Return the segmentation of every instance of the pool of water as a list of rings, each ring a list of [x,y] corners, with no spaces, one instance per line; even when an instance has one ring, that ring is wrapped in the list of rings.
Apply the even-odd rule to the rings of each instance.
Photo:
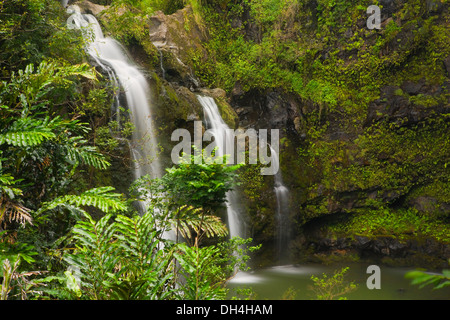
[[[366,281],[371,274],[367,273],[367,267],[371,264],[357,263],[342,265],[324,265],[316,264],[294,265],[285,265],[252,271],[253,272],[240,272],[231,280],[227,283],[229,288],[251,288],[256,295],[255,299],[262,300],[267,299],[274,300],[278,300],[282,298],[284,293],[290,288],[296,292],[295,299],[302,300],[306,300],[315,299],[315,293],[309,288],[313,286],[311,275],[321,276],[324,273],[331,275],[337,270],[344,266],[348,266],[349,270],[345,274],[345,281],[352,281],[357,285],[357,289],[350,293],[343,295],[349,300],[446,300],[450,299],[450,287],[437,290],[433,290],[432,286],[427,286],[423,288],[410,284],[410,279],[405,279],[404,274],[415,269],[411,268],[398,268],[379,265],[381,278],[380,276],[381,289],[367,289]]]

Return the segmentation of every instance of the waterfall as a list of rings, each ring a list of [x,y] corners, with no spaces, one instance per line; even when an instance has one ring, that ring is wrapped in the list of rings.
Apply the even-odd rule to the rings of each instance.
[[[148,174],[152,178],[162,177],[162,166],[158,157],[158,146],[154,130],[149,93],[149,86],[146,79],[143,74],[132,62],[128,57],[125,50],[118,42],[111,38],[105,37],[97,20],[93,15],[87,14],[81,14],[79,7],[74,5],[68,7],[68,12],[73,14],[68,21],[68,27],[81,29],[84,38],[87,39],[88,44],[86,50],[90,56],[101,68],[107,72],[110,79],[116,87],[120,87],[124,92],[127,106],[130,111],[131,120],[134,126],[132,141],[130,148],[132,157],[134,162],[134,173],[136,179]],[[165,230],[163,236],[166,239],[175,239],[173,230]],[[120,122],[119,101],[119,94],[117,94],[115,103],[117,119]],[[144,203],[139,203],[141,213],[145,212],[147,205],[144,199]],[[154,214],[159,215],[159,210],[155,209]]]
[[[206,128],[211,130],[214,137],[217,148],[216,155],[221,156],[228,154],[227,151],[232,151],[234,147],[234,135],[227,124],[225,123],[220,114],[217,106],[213,98],[204,96],[197,96],[197,97],[203,108],[205,116]],[[231,190],[227,192],[226,198],[227,214],[230,236],[232,238],[238,236],[244,239],[243,220],[240,214],[239,204],[240,202],[235,190]]]
[[[166,73],[163,62],[163,52],[157,47],[156,47],[159,53],[160,59],[160,66],[162,74],[162,77],[165,81],[166,77]]]
[[[147,81],[142,73],[129,59],[126,52],[118,42],[111,38],[105,37],[97,20],[93,15],[87,14],[81,14],[78,6],[70,6],[67,11],[72,14],[68,22],[69,27],[81,29],[84,37],[89,40],[86,50],[90,56],[101,68],[107,72],[109,77],[114,84],[123,90],[126,98],[126,102],[131,114],[131,120],[135,127],[132,139],[132,156],[135,163],[134,173],[136,179],[149,173],[153,178],[162,176],[161,163],[158,161],[157,152],[158,145],[153,131],[154,128],[148,94],[149,88]],[[118,116],[120,112],[116,110]]]
[[[289,190],[284,184],[282,176],[281,170],[280,168],[274,176],[274,190],[276,197],[277,204],[276,213],[276,225],[277,223],[276,236],[277,252],[279,259],[283,258],[285,253],[288,246],[288,241],[290,237],[289,226]],[[279,163],[279,158],[277,153],[270,146],[272,161]]]

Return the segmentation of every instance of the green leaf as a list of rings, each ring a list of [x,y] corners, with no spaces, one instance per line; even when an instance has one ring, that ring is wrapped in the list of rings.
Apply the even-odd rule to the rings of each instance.
[[[78,282],[74,275],[69,271],[65,271],[64,273],[66,277],[66,284],[68,289],[74,293],[76,297],[81,297],[82,295],[82,291],[80,287],[77,282]]]
[[[78,207],[87,206],[93,206],[101,210],[106,213],[124,211],[127,209],[127,205],[121,194],[110,192],[115,189],[112,187],[101,187],[99,188],[94,188],[84,192],[79,195],[68,195],[57,198],[50,202],[45,203],[37,212],[38,215],[46,211],[53,209],[58,206],[66,204],[73,205]],[[84,210],[80,211],[84,213]]]

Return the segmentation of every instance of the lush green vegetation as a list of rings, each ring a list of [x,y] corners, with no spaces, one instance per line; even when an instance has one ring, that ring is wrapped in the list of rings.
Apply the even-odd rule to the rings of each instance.
[[[336,235],[353,237],[356,236],[365,236],[370,238],[383,237],[390,237],[404,241],[413,237],[417,239],[429,238],[444,242],[448,242],[449,230],[448,224],[441,220],[437,220],[423,214],[418,213],[416,209],[404,210],[381,209],[379,210],[365,210],[364,212],[358,213],[350,217],[346,223],[331,226],[325,230],[330,231]]]
[[[420,288],[430,285],[432,285],[434,289],[440,289],[450,285],[450,271],[446,269],[442,271],[442,274],[433,274],[422,271],[412,271],[407,273],[404,277],[411,279],[411,283],[414,285],[419,285]]]
[[[357,285],[353,281],[348,283],[344,279],[345,273],[348,271],[349,267],[345,267],[338,270],[336,270],[333,275],[324,274],[320,277],[316,276],[311,276],[311,280],[313,281],[314,285],[312,288],[316,295],[318,300],[332,300],[337,299],[342,300],[346,300],[345,294],[347,294],[357,289]]]
[[[113,187],[114,163],[129,163],[129,157],[121,146],[123,139],[132,136],[132,123],[117,123],[111,113],[112,94],[117,90],[88,61],[83,49],[85,43],[78,31],[66,28],[67,15],[56,0],[7,0],[0,3],[0,255],[1,299],[223,299],[230,295],[224,283],[238,270],[246,270],[250,252],[259,249],[248,239],[228,239],[227,229],[219,215],[227,193],[239,179],[253,227],[262,239],[273,239],[272,180],[260,176],[258,165],[239,167],[184,163],[169,169],[159,180],[145,176],[133,182],[129,190],[118,191]],[[442,245],[449,245],[448,208],[450,196],[448,168],[449,163],[448,86],[448,72],[443,61],[450,56],[449,14],[434,14],[423,0],[401,1],[379,31],[365,28],[366,8],[375,1],[314,0],[100,0],[92,2],[110,6],[103,14],[102,22],[106,30],[127,47],[138,48],[143,67],[159,69],[160,55],[148,37],[148,17],[160,10],[169,15],[189,5],[193,11],[181,28],[188,32],[195,25],[207,40],[195,49],[190,48],[181,54],[184,61],[204,86],[223,88],[230,97],[235,89],[256,95],[274,91],[293,96],[300,102],[295,130],[300,139],[282,138],[285,180],[293,187],[294,207],[293,222],[298,233],[307,222],[339,212],[347,215],[338,224],[326,223],[321,231],[331,238],[363,236],[368,238],[389,237],[404,242],[413,239],[430,239]],[[354,284],[344,285],[344,268],[333,276],[312,277],[318,299],[336,298],[353,290]],[[415,284],[449,285],[446,270],[442,277],[415,272]],[[156,92],[164,91],[172,102],[178,102],[177,91],[155,75]],[[395,112],[394,99],[400,99],[410,112]],[[420,83],[425,90],[406,90],[403,85],[408,82]],[[229,113],[226,120],[235,121],[235,114]],[[439,0],[439,5],[448,6],[448,0]],[[165,112],[174,114],[174,103]],[[385,87],[394,87],[387,95]]]
[[[0,221],[1,299],[217,299],[226,296],[225,281],[237,271],[246,268],[247,250],[257,250],[247,246],[251,240],[236,239],[226,240],[228,234],[224,223],[215,215],[224,203],[224,195],[232,186],[234,167],[201,164],[197,165],[183,164],[168,170],[164,178],[152,180],[145,177],[133,183],[129,200],[108,185],[110,160],[122,156],[117,153],[118,142],[113,135],[128,136],[131,129],[128,124],[121,127],[110,119],[111,88],[97,71],[85,63],[82,40],[76,32],[66,29],[64,11],[53,1],[38,0],[34,1],[9,1],[1,3],[2,23],[2,81],[0,87]],[[141,216],[131,203],[150,194],[157,194],[145,209],[147,213]],[[162,236],[173,228],[188,241],[189,245]],[[216,239],[209,245],[203,242],[204,237]],[[185,281],[181,286],[178,280],[183,277]]]

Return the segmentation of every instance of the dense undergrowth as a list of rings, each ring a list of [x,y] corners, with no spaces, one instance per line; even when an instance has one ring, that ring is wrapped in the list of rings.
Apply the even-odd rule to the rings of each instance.
[[[286,0],[170,0],[108,0],[94,2],[110,6],[105,29],[128,47],[140,46],[146,54],[145,67],[159,66],[159,54],[147,37],[146,18],[159,10],[169,15],[190,4],[193,14],[185,20],[194,22],[209,40],[201,44],[205,50],[184,52],[186,60],[204,87],[222,87],[230,97],[235,89],[262,94],[273,90],[294,95],[303,103],[296,129],[301,141],[281,164],[287,182],[301,190],[293,202],[292,224],[298,231],[307,221],[337,212],[350,214],[347,222],[329,227],[328,232],[337,235],[389,236],[403,241],[409,238],[427,237],[448,245],[449,161],[448,98],[448,72],[443,61],[450,56],[448,0],[436,1],[437,10],[428,7],[423,0],[403,1],[395,8],[386,7],[389,13],[380,30],[368,30],[365,25],[367,8],[373,1],[318,0],[314,1]],[[157,203],[190,240],[189,245],[176,245],[163,239],[161,230],[151,215],[137,216],[131,189],[127,198],[113,190],[111,163],[127,164],[129,159],[116,137],[129,137],[133,129],[131,124],[119,124],[111,120],[111,96],[115,90],[104,77],[87,63],[81,35],[65,26],[67,17],[57,1],[37,0],[7,0],[0,3],[0,210],[2,298],[183,299],[225,298],[225,281],[248,257],[244,251],[242,261],[233,255],[245,241],[225,241],[224,225],[213,214],[219,203],[208,207],[208,185],[220,193],[227,189],[228,172],[221,167],[210,169],[203,167],[172,169],[163,181],[153,181],[153,185],[171,187],[173,197]],[[256,231],[266,226],[256,218],[272,214],[261,200],[270,186],[258,173],[258,167],[241,168],[242,189],[249,203]],[[423,117],[411,120],[409,113],[397,115],[391,111],[394,96]],[[213,236],[216,245],[199,246],[199,236],[204,233]],[[421,83],[425,91],[405,89],[405,82]],[[198,200],[177,198],[177,187]],[[212,179],[193,181],[193,170]],[[174,284],[181,275],[188,279],[183,288]],[[211,174],[222,173],[221,182],[211,178]],[[393,87],[393,94],[382,95],[387,86]],[[375,102],[386,107],[373,110]],[[140,187],[151,187],[144,179]],[[343,131],[338,139],[332,134]],[[285,146],[293,143],[284,138]],[[143,232],[153,237],[141,237]]]

